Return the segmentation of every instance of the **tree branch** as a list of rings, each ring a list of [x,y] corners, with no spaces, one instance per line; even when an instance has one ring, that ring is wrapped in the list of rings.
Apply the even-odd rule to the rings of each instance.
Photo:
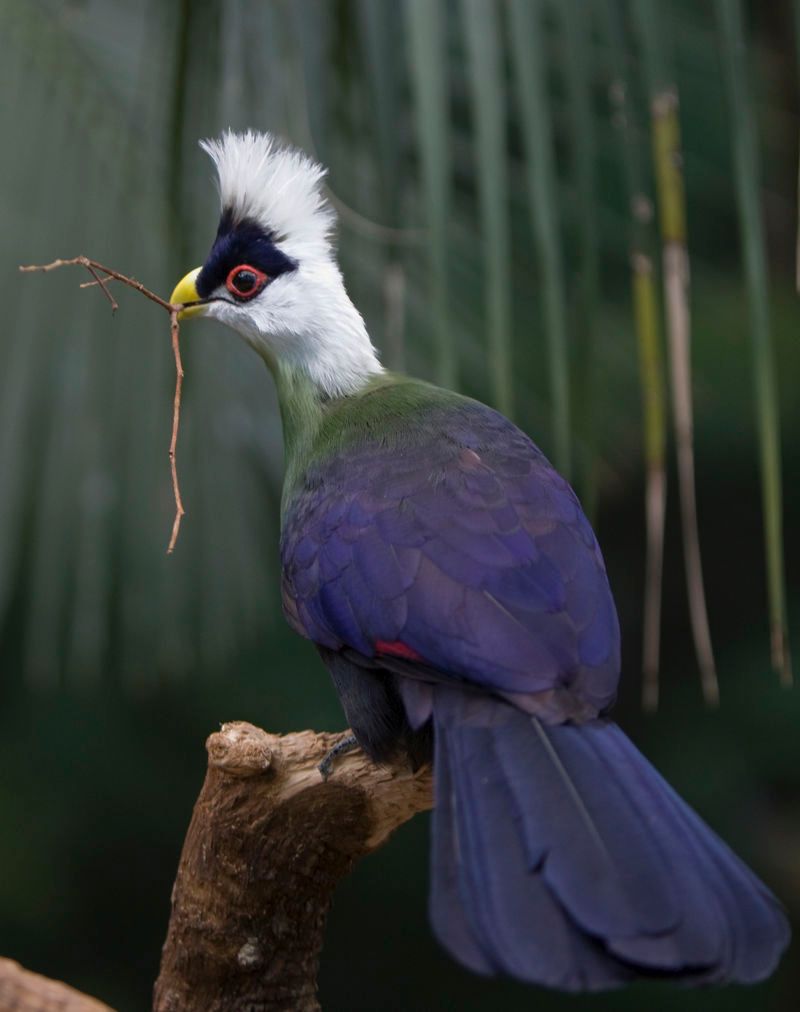
[[[282,736],[271,735],[246,722],[229,723],[207,740],[208,770],[186,837],[173,892],[171,917],[154,996],[154,1012],[237,1012],[256,1008],[263,1012],[312,1012],[319,1009],[316,993],[316,977],[325,919],[335,887],[360,858],[379,847],[401,823],[432,806],[431,773],[427,767],[413,773],[407,768],[375,766],[360,750],[338,758],[331,779],[324,781],[316,767],[341,736],[308,731]]]
[[[112,1012],[111,1008],[95,999],[81,993],[63,983],[49,979],[25,969],[10,959],[0,958],[0,1011],[5,1012]]]

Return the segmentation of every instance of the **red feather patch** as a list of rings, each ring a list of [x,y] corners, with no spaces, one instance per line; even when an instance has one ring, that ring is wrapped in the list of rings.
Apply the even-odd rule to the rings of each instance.
[[[376,653],[380,654],[389,655],[412,661],[423,661],[422,656],[412,648],[398,640],[394,641],[388,641],[378,640],[375,644]]]

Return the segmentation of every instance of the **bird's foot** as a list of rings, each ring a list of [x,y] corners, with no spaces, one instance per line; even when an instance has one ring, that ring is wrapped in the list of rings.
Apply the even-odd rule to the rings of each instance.
[[[351,734],[343,738],[332,747],[318,765],[318,769],[323,779],[327,780],[332,773],[335,761],[337,757],[358,748],[358,743],[356,737]]]

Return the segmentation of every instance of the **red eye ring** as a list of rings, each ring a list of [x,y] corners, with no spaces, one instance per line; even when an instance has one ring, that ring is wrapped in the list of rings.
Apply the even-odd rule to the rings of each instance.
[[[246,301],[258,294],[265,286],[269,279],[265,273],[248,264],[240,264],[231,269],[225,283],[227,289],[237,300]]]

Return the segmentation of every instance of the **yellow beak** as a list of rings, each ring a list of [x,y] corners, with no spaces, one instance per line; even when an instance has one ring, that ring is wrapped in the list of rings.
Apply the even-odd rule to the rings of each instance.
[[[202,268],[198,267],[186,274],[178,283],[172,293],[169,301],[173,304],[183,304],[187,307],[179,312],[178,319],[182,320],[201,315],[205,309],[204,305],[191,306],[191,303],[196,303],[200,299],[195,282]]]

